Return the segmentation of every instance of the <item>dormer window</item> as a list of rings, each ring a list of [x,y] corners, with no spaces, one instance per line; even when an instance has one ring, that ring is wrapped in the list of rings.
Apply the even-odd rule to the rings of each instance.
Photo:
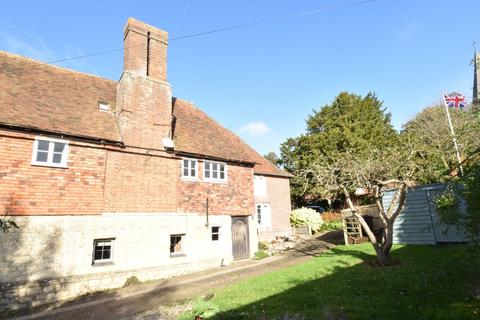
[[[103,111],[110,111],[110,105],[108,103],[102,102],[99,101],[98,104],[99,109]]]

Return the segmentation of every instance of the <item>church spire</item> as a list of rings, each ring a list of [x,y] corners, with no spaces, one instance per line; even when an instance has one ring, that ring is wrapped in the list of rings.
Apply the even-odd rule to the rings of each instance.
[[[474,62],[473,60],[474,68],[473,91],[472,102],[475,104],[480,103],[480,53],[475,50],[474,55]]]

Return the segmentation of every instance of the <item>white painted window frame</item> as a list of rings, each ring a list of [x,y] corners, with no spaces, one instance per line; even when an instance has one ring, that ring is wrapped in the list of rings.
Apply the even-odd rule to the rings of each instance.
[[[36,136],[33,145],[32,157],[31,164],[37,166],[53,167],[62,168],[68,168],[69,140],[51,138],[42,136]],[[37,157],[39,141],[45,141],[49,143],[47,155],[47,161],[45,162],[37,161],[36,159]],[[66,145],[62,153],[61,163],[53,163],[54,148],[55,143],[62,143]]]
[[[104,102],[102,101],[98,101],[98,106],[99,110],[104,112],[108,112],[112,111],[109,109],[111,108],[109,103]]]
[[[265,202],[260,202],[255,204],[255,215],[257,224],[260,228],[264,229],[268,229],[272,227],[272,217],[271,206],[269,203]],[[259,224],[258,219],[258,208],[260,205],[260,213],[261,221]]]
[[[203,163],[203,180],[210,182],[219,183],[227,183],[228,179],[228,168],[227,163],[218,161],[205,160]],[[211,164],[211,169],[215,163],[219,165],[218,170],[217,178],[213,178],[212,169],[208,170],[210,171],[210,177],[206,177],[205,175],[206,171],[207,163]],[[224,179],[220,179],[220,165],[224,165]]]
[[[100,238],[98,239],[94,239],[93,246],[92,261],[92,265],[112,264],[114,260],[113,258],[114,256],[115,242],[115,238]],[[95,257],[95,250],[98,242],[111,242],[110,258],[108,259],[104,259],[96,260]]]
[[[198,159],[192,158],[182,158],[181,161],[182,165],[181,166],[181,176],[183,180],[198,180]],[[184,173],[184,168],[185,170],[184,162],[185,160],[188,161],[189,166],[188,167],[188,171],[190,174],[191,170],[191,166],[190,168],[191,162],[192,161],[196,162],[195,163],[195,176],[189,176],[191,175],[185,176]]]
[[[220,241],[222,237],[221,238],[221,233],[222,227],[219,225],[214,225],[211,227],[210,238],[211,242],[216,243],[220,242]],[[214,234],[216,234],[218,235],[218,239],[217,240],[213,240],[212,238]],[[216,233],[213,232],[213,228],[215,227],[218,228],[218,232]]]
[[[255,207],[256,221],[259,226],[263,225],[262,224],[263,219],[262,210],[262,204],[258,203]],[[260,208],[260,213],[259,211]],[[260,216],[260,220],[259,218]]]
[[[179,252],[170,252],[170,258],[171,257],[179,257],[186,256],[185,249],[186,234],[179,233],[177,234],[170,234],[169,237],[169,248],[171,245],[171,238],[174,237],[180,237],[181,239],[180,244],[181,242],[181,251]],[[169,250],[170,251],[170,247]]]

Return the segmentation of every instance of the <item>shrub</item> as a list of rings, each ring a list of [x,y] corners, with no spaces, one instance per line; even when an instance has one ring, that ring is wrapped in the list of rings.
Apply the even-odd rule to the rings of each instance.
[[[128,278],[127,279],[123,287],[127,287],[141,284],[141,282],[136,276],[132,276]]]
[[[306,225],[308,225],[312,231],[317,232],[319,231],[323,223],[322,219],[319,213],[312,209],[308,208],[299,208],[301,209],[296,209],[291,212],[290,219],[292,226],[296,227]]]
[[[269,246],[267,241],[259,241],[258,244],[258,249],[261,250],[265,251],[269,249]]]
[[[255,252],[255,258],[254,258],[255,260],[259,260],[269,257],[268,253],[267,252],[263,250],[258,250],[260,251]]]

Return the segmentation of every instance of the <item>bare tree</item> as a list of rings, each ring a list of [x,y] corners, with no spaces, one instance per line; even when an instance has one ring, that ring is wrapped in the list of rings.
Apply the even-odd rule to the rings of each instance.
[[[320,158],[300,173],[304,175],[307,181],[322,185],[326,192],[325,197],[336,197],[343,194],[352,213],[360,222],[376,252],[378,264],[383,265],[388,261],[393,241],[393,225],[397,217],[402,213],[405,203],[407,188],[413,184],[411,180],[416,169],[413,159],[414,153],[412,148],[406,144],[399,145],[382,150],[375,149],[361,154],[357,152],[348,151],[334,158],[324,156]],[[351,193],[360,188],[372,195],[379,211],[382,226],[380,239],[376,237],[372,230],[351,200]],[[388,208],[384,208],[382,200],[383,193],[386,189],[397,188]]]

